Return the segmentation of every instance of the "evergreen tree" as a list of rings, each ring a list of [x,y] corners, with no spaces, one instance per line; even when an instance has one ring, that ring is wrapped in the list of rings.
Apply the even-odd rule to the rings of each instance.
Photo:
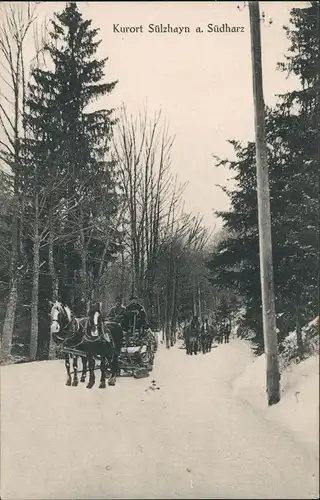
[[[30,194],[29,220],[34,224],[37,204],[42,208],[40,224],[43,238],[39,250],[44,259],[44,277],[40,276],[40,285],[48,296],[47,275],[50,274],[52,282],[50,300],[54,289],[54,282],[58,282],[60,295],[73,307],[79,294],[82,299],[82,304],[86,305],[92,294],[99,272],[117,249],[116,240],[116,230],[111,222],[117,210],[116,180],[114,164],[107,160],[113,124],[112,110],[96,109],[95,102],[112,91],[117,82],[103,83],[106,59],[98,60],[95,55],[100,42],[97,38],[99,29],[92,29],[90,20],[83,20],[75,2],[69,2],[62,12],[54,15],[49,34],[49,40],[44,49],[47,60],[46,68],[34,67],[31,74],[25,119],[25,125],[28,132],[24,146],[25,162],[29,165],[25,182]]]
[[[313,1],[309,8],[291,10],[291,27],[286,30],[291,43],[287,63],[279,67],[299,76],[302,88],[282,96],[280,103],[274,110],[267,110],[267,135],[269,154],[270,188],[272,220],[273,254],[276,291],[276,308],[282,319],[278,320],[280,341],[293,328],[301,329],[301,322],[317,312],[317,250],[318,210],[319,128],[314,125],[318,119],[316,95],[319,78],[319,37],[317,30],[319,15],[319,4]],[[236,284],[240,293],[247,299],[246,324],[256,335],[252,342],[258,345],[260,353],[263,346],[259,265],[259,255],[254,143],[244,145],[233,141],[237,159],[232,162],[225,160],[219,163],[236,171],[237,188],[229,193],[232,209],[229,213],[219,213],[232,236],[220,243],[210,264],[213,281],[222,283],[226,286],[230,281]]]

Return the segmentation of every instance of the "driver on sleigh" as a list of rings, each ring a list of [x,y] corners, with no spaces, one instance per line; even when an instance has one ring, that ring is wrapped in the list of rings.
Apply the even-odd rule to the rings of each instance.
[[[107,320],[111,322],[115,322],[121,325],[122,326],[126,309],[122,302],[122,299],[119,295],[116,299],[115,306],[112,307],[108,315],[107,316]]]

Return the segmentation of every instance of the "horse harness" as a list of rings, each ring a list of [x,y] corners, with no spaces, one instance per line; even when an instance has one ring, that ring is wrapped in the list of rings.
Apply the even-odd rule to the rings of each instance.
[[[77,318],[69,316],[64,306],[60,306],[63,308],[59,310],[58,311],[58,317],[56,318],[51,318],[51,323],[57,323],[58,327],[57,330],[52,332],[55,336],[57,340],[61,341],[62,343],[66,341],[67,339],[59,334],[59,332],[61,332],[67,329],[74,321],[76,324],[76,331],[79,331],[80,325],[79,321]],[[59,315],[60,313],[64,313],[64,314],[67,319],[67,322],[63,327],[60,323],[59,319]]]

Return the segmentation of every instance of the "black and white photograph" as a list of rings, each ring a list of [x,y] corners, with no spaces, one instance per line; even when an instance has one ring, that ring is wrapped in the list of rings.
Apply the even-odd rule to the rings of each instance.
[[[319,499],[319,200],[320,144],[320,1],[147,1],[37,2],[0,1],[0,500],[214,499]]]

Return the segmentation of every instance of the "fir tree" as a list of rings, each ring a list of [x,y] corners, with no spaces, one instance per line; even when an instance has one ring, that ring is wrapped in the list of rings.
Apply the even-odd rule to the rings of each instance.
[[[90,298],[99,271],[117,249],[112,219],[117,211],[116,180],[113,163],[107,160],[113,124],[112,110],[96,108],[95,102],[112,92],[117,82],[104,83],[104,69],[107,58],[98,61],[96,54],[100,42],[97,38],[99,29],[92,29],[90,20],[84,20],[75,2],[69,2],[64,10],[53,17],[48,42],[44,48],[47,62],[46,68],[34,67],[31,74],[25,121],[28,137],[24,144],[25,160],[28,165],[26,183],[32,201],[29,213],[30,219],[34,222],[35,212],[34,194],[42,196],[41,203],[44,208],[40,216],[45,240],[40,247],[46,265],[43,269],[59,284],[60,295],[73,307],[77,294],[81,294],[85,305]],[[40,275],[40,288],[45,285]]]
[[[279,318],[280,342],[290,329],[301,327],[301,323],[316,313],[317,283],[318,181],[319,157],[319,128],[314,126],[318,119],[317,106],[317,87],[319,80],[319,36],[317,30],[319,15],[319,3],[313,2],[310,7],[303,9],[293,9],[291,13],[291,27],[286,30],[291,43],[287,63],[279,67],[299,76],[302,88],[282,96],[280,103],[274,110],[267,110],[267,134],[269,154],[270,188],[272,220],[273,252],[277,310],[287,322]],[[259,348],[263,347],[259,266],[259,257],[254,144],[243,145],[232,141],[237,157],[236,161],[221,160],[219,165],[226,165],[236,172],[237,188],[229,193],[232,209],[230,213],[219,213],[232,236],[220,244],[210,264],[213,282],[227,284],[231,282],[236,284],[240,293],[247,299],[246,324],[256,335],[253,340]]]

